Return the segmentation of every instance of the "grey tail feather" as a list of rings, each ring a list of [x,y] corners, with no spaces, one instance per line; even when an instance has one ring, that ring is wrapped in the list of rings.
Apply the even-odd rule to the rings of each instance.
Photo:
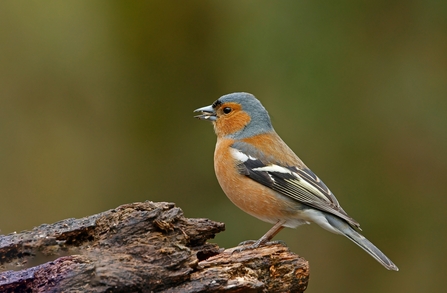
[[[327,219],[331,225],[335,228],[341,232],[339,233],[345,236],[352,241],[369,254],[380,263],[387,269],[397,271],[399,270],[397,266],[384,254],[373,244],[367,239],[352,228],[349,224],[342,220],[331,215],[330,217],[326,216]]]

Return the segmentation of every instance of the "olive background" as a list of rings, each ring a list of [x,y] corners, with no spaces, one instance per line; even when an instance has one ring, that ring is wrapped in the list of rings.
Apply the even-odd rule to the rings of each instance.
[[[347,212],[362,225],[363,234],[387,254],[400,268],[399,272],[389,272],[346,238],[329,233],[314,224],[282,231],[276,238],[286,241],[292,251],[308,259],[312,270],[308,292],[442,292],[445,288],[445,266],[447,259],[447,196],[447,1],[253,1],[141,1],[33,0],[29,1],[1,1],[0,6],[0,232],[5,234],[72,217],[83,217],[127,203],[146,200],[175,202],[188,217],[205,217],[226,223],[227,230],[212,240],[224,247],[232,247],[244,240],[260,238],[271,226],[247,215],[232,204],[221,191],[213,171],[214,134],[211,123],[193,119],[193,110],[210,104],[221,95],[237,91],[252,92],[269,111],[275,129],[308,166],[329,186]]]

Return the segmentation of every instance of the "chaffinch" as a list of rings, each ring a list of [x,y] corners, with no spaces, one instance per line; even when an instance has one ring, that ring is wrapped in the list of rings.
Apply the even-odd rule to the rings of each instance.
[[[259,100],[249,93],[232,93],[219,98],[212,105],[196,109],[195,112],[203,112],[195,118],[212,121],[217,138],[214,156],[214,167],[217,179],[224,192],[233,203],[247,213],[261,220],[274,224],[268,232],[252,245],[253,249],[269,241],[284,227],[295,228],[300,225],[312,222],[333,233],[344,235],[368,253],[386,268],[390,270],[398,270],[397,266],[374,245],[354,229],[360,229],[359,224],[344,211],[333,194],[319,178],[307,167],[279,136],[273,128],[268,113]]]

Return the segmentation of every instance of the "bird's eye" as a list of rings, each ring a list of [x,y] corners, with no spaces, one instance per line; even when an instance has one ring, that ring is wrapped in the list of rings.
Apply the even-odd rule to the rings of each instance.
[[[230,107],[226,107],[223,109],[223,113],[225,114],[229,114],[232,110]]]

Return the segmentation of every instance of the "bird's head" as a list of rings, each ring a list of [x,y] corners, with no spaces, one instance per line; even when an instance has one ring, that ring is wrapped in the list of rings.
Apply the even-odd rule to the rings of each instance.
[[[227,137],[236,139],[240,139],[272,131],[274,131],[267,111],[260,102],[252,94],[241,92],[224,95],[217,100],[211,105],[197,109],[193,112],[203,112],[199,115],[195,116],[197,118],[212,121],[214,126],[217,137]]]

